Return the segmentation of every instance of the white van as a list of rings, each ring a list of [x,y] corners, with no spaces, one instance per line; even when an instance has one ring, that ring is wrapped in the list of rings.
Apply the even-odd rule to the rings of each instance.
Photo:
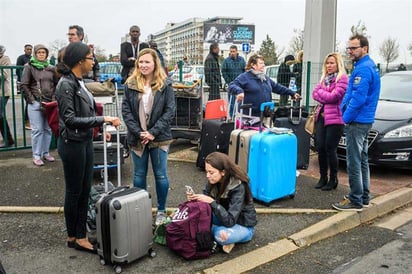
[[[270,65],[265,67],[265,74],[269,76],[273,81],[277,82],[277,76],[279,68],[280,65]]]

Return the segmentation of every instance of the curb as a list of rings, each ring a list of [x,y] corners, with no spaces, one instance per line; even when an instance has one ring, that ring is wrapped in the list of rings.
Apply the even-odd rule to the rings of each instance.
[[[412,202],[412,188],[408,187],[404,187],[371,200],[371,207],[365,208],[360,212],[340,212],[328,218],[298,232],[285,239],[277,241],[228,261],[203,270],[203,273],[243,273],[288,254],[298,249],[312,244],[319,241],[356,227],[363,223],[365,223],[382,216],[398,208],[406,205]]]
[[[256,208],[257,214],[319,214],[332,213],[336,213],[336,210],[330,209],[311,209],[299,208],[295,209],[291,208]],[[30,206],[0,206],[0,213],[64,213],[64,207],[52,207]],[[167,208],[167,211],[170,212],[177,210],[177,208]],[[156,208],[152,208],[152,213],[154,213],[158,210]]]

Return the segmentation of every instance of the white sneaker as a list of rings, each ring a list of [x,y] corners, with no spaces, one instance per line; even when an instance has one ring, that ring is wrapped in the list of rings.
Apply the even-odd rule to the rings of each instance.
[[[160,211],[158,212],[157,213],[155,221],[155,225],[157,226],[165,222],[167,218],[167,216],[165,212]]]

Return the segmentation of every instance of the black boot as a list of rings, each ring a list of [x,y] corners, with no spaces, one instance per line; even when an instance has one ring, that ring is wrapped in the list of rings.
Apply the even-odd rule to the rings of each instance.
[[[327,184],[328,181],[327,176],[321,176],[321,177],[318,182],[315,186],[316,189],[319,189],[323,187]]]
[[[322,187],[322,191],[329,191],[333,189],[336,189],[338,185],[338,181],[337,177],[333,177],[331,176],[329,181],[326,185]]]

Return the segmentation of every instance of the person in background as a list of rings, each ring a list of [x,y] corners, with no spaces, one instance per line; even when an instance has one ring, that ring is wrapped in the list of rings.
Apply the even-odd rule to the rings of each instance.
[[[122,83],[123,85],[127,78],[131,75],[133,71],[135,66],[135,62],[138,56],[140,50],[150,47],[147,43],[139,43],[139,39],[141,32],[139,26],[134,25],[129,28],[129,33],[131,41],[129,42],[125,42],[121,43],[120,50],[120,61],[122,65],[122,69],[121,73],[122,79]]]
[[[158,47],[157,43],[153,40],[152,39],[149,43],[150,48],[156,51],[160,60],[162,66],[165,70],[167,76],[167,67],[165,65],[164,59],[163,55],[158,48]]]
[[[52,136],[52,132],[42,108],[42,102],[50,102],[55,100],[55,90],[58,80],[57,75],[55,71],[55,67],[50,65],[47,58],[49,53],[48,49],[42,44],[34,45],[34,55],[24,67],[21,83],[21,87],[23,91],[25,99],[28,105],[28,114],[31,128],[32,150],[33,164],[37,166],[43,166],[44,164],[43,160],[50,162],[54,162],[55,158],[49,153],[49,149]]]
[[[33,49],[32,45],[28,44],[27,43],[24,47],[24,54],[20,55],[17,59],[16,64],[18,66],[23,66],[30,61],[30,60],[32,56],[32,49]],[[18,69],[16,70],[17,80],[17,87],[18,93],[21,93],[21,80],[23,69]],[[25,128],[29,130],[31,129],[29,120],[28,116],[27,103],[25,106],[25,112],[24,116]]]
[[[190,200],[205,202],[210,204],[213,212],[212,221],[212,233],[216,242],[220,245],[225,253],[230,253],[236,243],[244,243],[250,241],[254,234],[255,226],[257,222],[256,213],[250,188],[248,175],[225,154],[220,152],[213,152],[206,157],[205,162],[205,170],[208,181],[202,194],[187,193],[187,199]]]
[[[215,42],[210,45],[209,53],[206,58],[204,65],[205,81],[209,86],[209,93],[208,100],[213,100],[220,99],[220,88],[222,84],[221,81],[221,75],[219,63],[219,44]]]
[[[295,101],[300,98],[299,94],[272,80],[265,73],[265,68],[264,57],[258,54],[254,54],[249,57],[246,67],[246,71],[238,76],[238,77],[229,84],[229,91],[236,96],[236,100],[245,104],[252,104],[252,116],[260,117],[260,107],[263,102],[272,102],[272,92],[287,96],[291,96]]]
[[[222,66],[222,70],[221,68],[223,78],[228,85],[239,75],[244,72],[245,72],[246,62],[244,58],[238,54],[238,50],[236,45],[232,45],[231,47],[230,45],[230,52],[228,57],[223,61]],[[229,111],[229,117],[233,117],[233,111],[235,103],[235,95],[229,92],[229,104],[230,102]]]
[[[186,55],[183,59],[183,67],[190,67],[191,65],[188,60],[188,58]]]
[[[287,55],[284,60],[284,62],[280,64],[278,71],[277,78],[277,83],[283,86],[288,87],[292,76],[294,78],[294,74],[291,70],[290,65],[294,63],[295,59],[293,55]],[[285,94],[281,94],[280,97],[279,106],[286,106],[288,103],[288,96]]]
[[[347,50],[349,57],[354,63],[354,69],[350,77],[348,87],[340,107],[345,125],[346,140],[347,172],[349,177],[350,193],[344,197],[345,199],[339,203],[335,203],[332,205],[335,209],[343,211],[361,211],[363,207],[369,206],[370,196],[370,176],[368,158],[368,135],[374,121],[379,98],[381,84],[379,70],[374,62],[369,55],[369,43],[367,38],[359,33],[349,38]]]
[[[103,116],[96,116],[96,104],[92,95],[86,87],[82,77],[92,69],[94,60],[91,49],[87,45],[80,42],[72,42],[66,47],[62,62],[57,63],[57,71],[62,75],[56,89],[56,98],[58,103],[59,117],[59,127],[58,150],[63,166],[65,182],[65,191],[64,212],[68,237],[67,240],[67,247],[79,250],[93,253],[97,253],[96,247],[88,240],[86,227],[88,203],[89,196],[93,174],[94,159],[93,138],[93,128],[104,125],[102,123],[109,123],[116,127],[120,125],[120,119],[117,117]],[[110,134],[107,134],[106,139],[110,140]]]
[[[78,25],[70,25],[69,28],[67,35],[68,35],[68,39],[69,43],[76,42],[83,42],[85,36],[83,27],[82,27]],[[95,82],[99,82],[100,81],[99,64],[94,53],[94,45],[90,45],[91,50],[92,49],[94,61],[93,67],[91,71],[86,75],[84,75],[82,79],[86,80],[86,82],[95,81]],[[62,60],[64,52],[65,47],[59,50],[58,59],[59,63]]]
[[[337,148],[340,139],[343,133],[344,125],[340,108],[340,104],[344,96],[348,83],[348,79],[341,55],[335,52],[327,55],[324,61],[322,69],[322,75],[312,94],[314,100],[318,102],[315,121],[316,132],[315,135],[315,145],[318,155],[320,179],[314,188],[329,191],[336,188],[338,184],[338,167]],[[329,171],[329,181],[328,178],[328,169]]]
[[[14,141],[7,121],[6,112],[6,107],[8,100],[11,95],[11,77],[9,69],[5,69],[0,72],[0,131],[3,139],[3,143],[0,148],[9,147],[14,145]],[[4,45],[0,45],[0,66],[11,66],[11,62],[9,57],[5,53],[6,49]],[[4,90],[3,88],[4,85]]]
[[[170,143],[172,143],[171,122],[175,114],[175,103],[174,92],[171,81],[167,77],[155,50],[146,47],[139,52],[133,73],[126,81],[122,106],[122,112],[124,121],[127,127],[127,142],[130,149],[134,165],[134,170],[133,183],[135,187],[147,189],[147,175],[149,159],[150,158],[155,179],[157,199],[157,213],[155,221],[156,226],[162,223],[166,220],[166,204],[169,186],[169,181],[167,169],[167,161]]]
[[[406,71],[407,70],[406,66],[402,63],[398,66],[397,71]]]
[[[20,55],[17,59],[16,62],[16,66],[23,66],[30,61],[30,60],[32,56],[32,52],[33,48],[32,45],[28,44],[27,43],[24,47],[24,54]],[[17,80],[17,84],[19,85],[21,81],[22,73],[23,69],[18,69],[16,70]]]
[[[303,50],[301,50],[297,53],[297,57],[294,65],[292,71],[296,80],[295,82],[296,82],[297,93],[301,94],[302,82],[303,61]]]

